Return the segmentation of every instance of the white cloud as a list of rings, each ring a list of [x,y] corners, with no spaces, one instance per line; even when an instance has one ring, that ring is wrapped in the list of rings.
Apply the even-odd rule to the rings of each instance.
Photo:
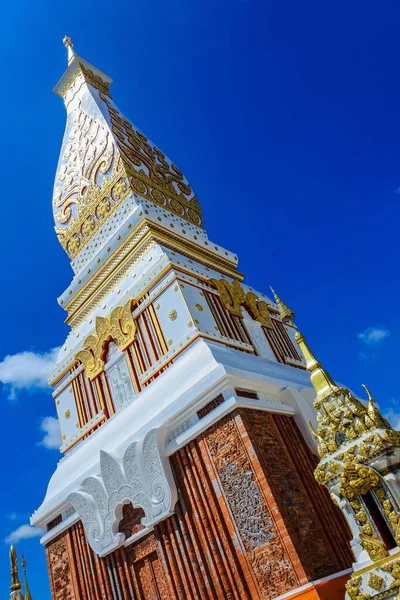
[[[19,389],[42,389],[48,387],[48,376],[55,364],[59,348],[54,348],[46,352],[38,353],[30,351],[26,351],[11,355],[7,355],[0,363],[0,382],[4,384],[8,391],[8,398],[15,401]]]
[[[376,326],[374,327],[369,327],[364,331],[358,334],[358,338],[366,345],[374,345],[380,343],[390,335],[390,332],[383,326]]]
[[[25,539],[27,539],[43,535],[43,530],[39,528],[30,526],[29,524],[23,524],[15,530],[10,533],[5,539],[5,544],[13,544]]]
[[[397,412],[392,409],[394,408],[391,408],[384,412],[383,415],[389,422],[394,429],[399,430],[400,430],[400,413]]]
[[[58,449],[61,445],[61,440],[60,429],[59,424],[57,419],[51,416],[43,418],[40,424],[40,429],[44,434],[43,438],[38,444],[49,449]]]

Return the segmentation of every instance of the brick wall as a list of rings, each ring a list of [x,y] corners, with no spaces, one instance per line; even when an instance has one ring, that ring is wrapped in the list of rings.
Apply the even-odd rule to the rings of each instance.
[[[53,600],[123,600],[133,598],[144,600],[269,600],[311,581],[347,568],[352,560],[348,542],[348,531],[340,513],[330,500],[324,489],[317,485],[313,476],[316,461],[304,441],[292,417],[276,415],[254,410],[240,409],[223,418],[195,440],[177,452],[171,459],[179,497],[174,515],[157,525],[152,533],[102,559],[98,558],[87,545],[81,522],[48,544],[46,548]],[[124,511],[123,530],[128,533],[140,530],[139,513],[128,507]]]

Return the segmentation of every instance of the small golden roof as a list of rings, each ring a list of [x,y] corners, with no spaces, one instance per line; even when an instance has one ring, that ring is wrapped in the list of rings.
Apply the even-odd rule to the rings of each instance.
[[[274,289],[270,286],[270,288],[274,296],[275,301],[277,305],[279,313],[283,321],[293,321],[295,317],[295,313],[287,306],[277,294]]]
[[[367,406],[357,399],[348,388],[336,384],[330,375],[322,366],[310,349],[302,333],[296,332],[295,339],[305,359],[307,368],[310,373],[311,382],[316,392],[316,398],[313,404],[317,410],[317,420],[318,426],[316,431],[311,425],[312,433],[318,441],[318,451],[321,458],[335,451],[346,443],[354,441],[367,432],[378,429],[385,429],[385,440],[397,445],[400,441],[399,433],[393,430],[387,420],[383,418],[368,388],[364,385],[369,401]]]

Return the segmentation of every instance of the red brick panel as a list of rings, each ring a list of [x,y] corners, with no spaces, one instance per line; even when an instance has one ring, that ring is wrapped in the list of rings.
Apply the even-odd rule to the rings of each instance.
[[[341,570],[350,565],[352,559],[348,544],[348,532],[340,514],[323,489],[314,481],[313,470],[316,462],[292,418],[253,410],[241,409],[223,418],[174,455],[171,460],[179,497],[174,514],[157,525],[151,533],[134,543],[119,549],[104,558],[99,558],[88,545],[83,527],[80,521],[47,545],[46,549],[53,600],[269,600],[297,588],[307,582]],[[120,530],[130,536],[140,531],[142,512],[129,505],[124,510]]]

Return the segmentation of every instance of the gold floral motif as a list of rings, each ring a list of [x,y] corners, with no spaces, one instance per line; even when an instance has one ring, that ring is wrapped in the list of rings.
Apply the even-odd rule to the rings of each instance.
[[[113,188],[112,190],[113,196],[117,199],[115,200],[120,200],[126,196],[127,186],[126,180],[120,179]]]
[[[383,578],[375,573],[371,573],[371,574],[368,581],[369,588],[370,587],[377,591],[380,591],[382,587],[384,580]]]
[[[88,336],[85,340],[84,345],[84,349],[77,353],[76,358],[83,363],[85,372],[89,379],[93,379],[103,370],[105,362],[105,351],[107,342],[115,339],[121,350],[124,350],[129,344],[133,342],[136,336],[137,327],[132,315],[131,306],[132,302],[130,299],[123,307],[119,306],[114,309],[108,318],[102,317],[96,317],[95,333]]]
[[[370,595],[362,592],[360,592],[361,578],[360,576],[355,577],[353,576],[346,584],[346,589],[347,593],[351,600],[369,600]]]
[[[68,419],[70,418],[71,414],[71,413],[70,409],[66,409],[64,413],[65,418]]]
[[[109,213],[111,209],[111,204],[110,200],[105,198],[99,204],[96,211],[97,217],[100,219],[104,219]]]
[[[108,214],[114,211],[127,196],[130,190],[127,185],[125,193],[119,188],[118,198],[114,196],[115,200],[111,203],[110,198],[113,188],[121,179],[121,167],[119,166],[113,174],[109,177],[104,178],[101,186],[92,186],[85,196],[85,202],[79,201],[79,213],[78,217],[72,220],[68,227],[55,227],[60,242],[67,251],[70,257],[74,258],[85,244],[87,244],[103,223],[106,212],[106,203],[110,202]]]
[[[173,321],[177,318],[177,311],[174,309],[170,311],[168,317],[169,315],[169,319]]]
[[[259,301],[254,292],[249,291],[246,293],[243,289],[239,281],[235,280],[231,283],[225,280],[221,280],[211,279],[210,282],[218,291],[225,308],[232,314],[238,316],[242,316],[241,305],[247,310],[252,317],[266,327],[272,328],[272,323],[267,303],[263,301]]]
[[[134,192],[140,195],[145,195],[147,191],[147,188],[145,184],[140,180],[136,178],[132,178],[131,183]]]
[[[340,491],[342,496],[350,500],[367,493],[371,488],[376,487],[380,484],[380,477],[378,473],[366,465],[354,463],[344,463],[342,474],[340,481]]]
[[[385,546],[382,541],[379,540],[366,535],[360,532],[360,538],[362,547],[366,550],[372,560],[375,562],[386,557],[388,553]]]
[[[388,572],[394,579],[394,580],[390,585],[391,588],[395,587],[400,586],[400,561],[397,560],[385,565],[381,567],[384,571]]]
[[[83,223],[82,228],[82,232],[86,238],[87,237],[92,233],[95,228],[95,223],[94,218],[90,217]]]
[[[204,310],[202,305],[198,303],[195,304],[196,309],[200,312],[204,312],[202,311]]]

